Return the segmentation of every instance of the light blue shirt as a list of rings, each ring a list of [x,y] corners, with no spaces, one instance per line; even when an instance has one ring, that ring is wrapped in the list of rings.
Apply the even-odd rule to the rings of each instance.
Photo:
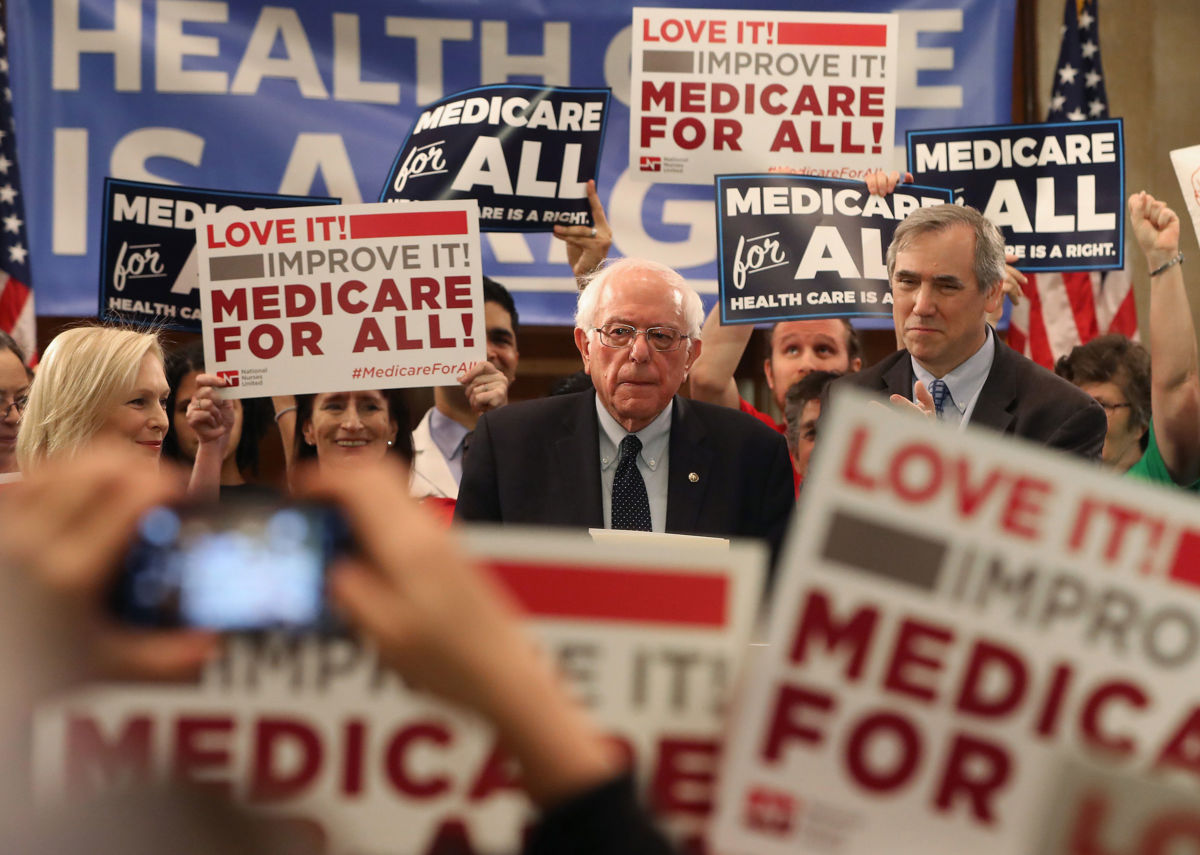
[[[968,424],[980,393],[990,372],[995,352],[994,334],[988,325],[985,341],[973,355],[941,378],[946,383],[953,403],[944,407],[942,421],[962,427]],[[916,401],[915,382],[923,382],[928,390],[935,377],[911,356],[914,375],[914,386],[911,399]]]
[[[661,533],[665,532],[668,490],[668,464],[670,431],[674,400],[644,429],[636,433],[643,445],[637,459],[638,469],[645,483],[649,501],[652,531]],[[599,452],[601,472],[604,527],[611,528],[612,489],[619,457],[619,444],[628,433],[605,408],[597,396],[596,405],[599,424]]]
[[[461,483],[462,477],[464,440],[470,431],[458,422],[446,416],[434,406],[430,416],[429,425],[431,439],[442,455],[456,483]]]

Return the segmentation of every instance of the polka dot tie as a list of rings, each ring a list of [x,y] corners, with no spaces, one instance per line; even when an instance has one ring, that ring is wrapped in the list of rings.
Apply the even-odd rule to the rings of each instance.
[[[932,397],[937,417],[941,419],[943,416],[945,406],[948,402],[953,406],[953,400],[949,392],[948,386],[943,379],[938,378],[933,380],[930,385],[929,390]]]
[[[648,497],[645,483],[637,466],[637,457],[642,448],[641,440],[635,434],[629,434],[620,443],[618,465],[613,480],[611,510],[611,529],[651,531],[651,519]]]

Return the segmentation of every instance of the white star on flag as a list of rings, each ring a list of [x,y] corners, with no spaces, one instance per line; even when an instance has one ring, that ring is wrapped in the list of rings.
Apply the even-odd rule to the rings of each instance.
[[[13,162],[0,153],[0,174],[7,174]]]
[[[1086,10],[1079,15],[1079,26],[1082,31],[1091,27],[1095,20],[1095,18]]]
[[[1086,73],[1085,78],[1085,84],[1087,88],[1094,89],[1102,82],[1102,76],[1099,72],[1091,71]]]
[[[1074,83],[1078,70],[1067,64],[1065,64],[1057,70],[1062,83],[1067,84]]]
[[[18,243],[9,247],[9,256],[11,261],[20,264],[24,264],[29,251],[22,245]]]
[[[1098,45],[1093,41],[1090,40],[1082,44],[1081,49],[1082,53],[1085,58],[1089,58],[1093,56],[1098,49]]]
[[[24,221],[15,214],[13,214],[3,218],[4,231],[19,234]]]
[[[1082,110],[1076,108],[1076,109],[1068,113],[1066,117],[1072,121],[1083,121],[1086,117]]]
[[[12,204],[18,194],[16,189],[12,185],[11,183],[7,183],[0,187],[0,203]]]
[[[1102,116],[1105,110],[1105,103],[1099,100],[1092,100],[1089,104],[1089,115],[1093,117]]]
[[[1051,110],[1053,111],[1062,109],[1065,103],[1066,99],[1064,95],[1057,93],[1053,95],[1051,102]]]

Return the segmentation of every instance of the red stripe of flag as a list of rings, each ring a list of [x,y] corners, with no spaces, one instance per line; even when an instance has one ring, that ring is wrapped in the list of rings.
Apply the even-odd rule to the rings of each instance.
[[[7,276],[7,281],[0,285],[0,328],[11,333],[30,295],[30,290],[23,284],[14,278]]]
[[[783,45],[805,45],[887,47],[887,25],[856,24],[789,23],[779,23],[777,43]]]
[[[649,568],[621,568],[512,562],[493,562],[487,565],[515,597],[527,613],[543,617],[570,618],[710,627],[722,627],[727,623],[729,580],[717,575],[693,573],[666,573]]]
[[[352,239],[468,234],[467,214],[461,210],[440,212],[406,212],[354,215],[350,217],[350,235]]]

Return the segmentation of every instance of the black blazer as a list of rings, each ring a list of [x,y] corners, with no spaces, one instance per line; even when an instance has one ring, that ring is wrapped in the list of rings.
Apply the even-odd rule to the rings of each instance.
[[[515,404],[484,414],[475,429],[465,459],[455,516],[458,520],[600,528],[604,526],[599,457],[599,431],[594,391],[588,391]],[[783,437],[763,424],[736,410],[675,397],[670,436],[666,530],[671,533],[767,539],[774,556],[782,540],[794,501],[792,469]]]
[[[1104,410],[1090,395],[1018,353],[993,335],[996,348],[992,366],[970,418],[970,425],[980,425],[1091,459],[1099,460],[1107,431],[1107,417]],[[843,377],[832,384],[831,392],[842,384],[855,385],[887,395],[899,394],[911,400],[914,377],[910,356],[906,350],[900,350],[861,372]]]

